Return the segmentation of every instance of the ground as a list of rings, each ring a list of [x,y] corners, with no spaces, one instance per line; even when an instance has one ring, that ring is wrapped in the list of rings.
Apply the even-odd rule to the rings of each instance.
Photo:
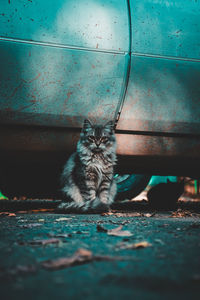
[[[128,298],[133,299],[199,299],[200,289],[200,218],[198,213],[183,212],[180,209],[174,213],[170,212],[114,212],[102,215],[98,214],[57,214],[53,212],[30,212],[0,213],[0,287],[1,299],[35,299],[39,300],[64,299],[109,299],[113,298],[120,299]],[[56,259],[63,257],[67,259],[61,261]],[[81,248],[79,254],[73,254]]]

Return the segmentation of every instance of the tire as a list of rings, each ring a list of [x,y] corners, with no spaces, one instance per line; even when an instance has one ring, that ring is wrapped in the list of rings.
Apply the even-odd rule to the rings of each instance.
[[[135,197],[139,194],[145,189],[149,182],[151,178],[151,175],[143,175],[133,174],[121,175],[117,174],[116,173],[115,178],[117,182],[117,195],[116,200],[120,200],[131,199]]]

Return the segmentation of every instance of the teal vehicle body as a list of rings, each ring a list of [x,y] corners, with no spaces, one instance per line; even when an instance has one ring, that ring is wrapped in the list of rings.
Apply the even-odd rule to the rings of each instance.
[[[53,163],[63,153],[69,153],[75,149],[80,129],[85,118],[97,123],[103,123],[112,118],[116,123],[119,161],[119,166],[128,172],[179,173],[198,175],[200,164],[200,2],[196,0],[142,0],[82,0],[78,1],[68,0],[16,0],[0,1],[0,65],[0,102],[1,142],[0,146],[2,165],[7,165],[11,162],[40,161]]]

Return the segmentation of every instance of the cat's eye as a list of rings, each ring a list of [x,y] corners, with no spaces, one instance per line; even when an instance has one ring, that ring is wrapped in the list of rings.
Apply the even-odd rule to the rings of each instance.
[[[92,142],[93,142],[95,138],[93,137],[95,136],[88,136],[88,140]]]
[[[103,143],[105,143],[109,140],[108,139],[107,137],[102,137],[102,139],[101,139]]]

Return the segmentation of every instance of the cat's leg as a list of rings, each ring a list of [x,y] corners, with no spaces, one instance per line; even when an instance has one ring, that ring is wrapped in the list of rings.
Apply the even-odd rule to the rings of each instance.
[[[115,197],[117,193],[117,184],[115,180],[113,179],[112,183],[111,184],[109,195],[109,205],[111,205],[114,201]]]
[[[65,193],[66,200],[61,203],[58,208],[61,209],[71,209],[69,208],[81,209],[84,205],[84,200],[81,194],[79,189],[75,183],[70,178],[68,184],[65,185],[62,191],[63,191],[64,195]]]
[[[108,204],[109,200],[109,194],[110,186],[110,182],[106,179],[107,180],[103,180],[99,188],[98,192],[99,198],[101,203],[106,204]]]
[[[84,206],[82,208],[83,211],[87,211],[89,209],[93,207],[94,203],[97,199],[96,198],[96,191],[95,184],[93,180],[87,180],[86,183],[86,188],[82,195],[83,195],[84,201]]]
[[[117,190],[117,186],[115,181],[113,180],[112,182],[108,181],[104,180],[106,181],[103,181],[99,189],[99,198],[101,203],[109,206],[110,205],[113,203]]]

